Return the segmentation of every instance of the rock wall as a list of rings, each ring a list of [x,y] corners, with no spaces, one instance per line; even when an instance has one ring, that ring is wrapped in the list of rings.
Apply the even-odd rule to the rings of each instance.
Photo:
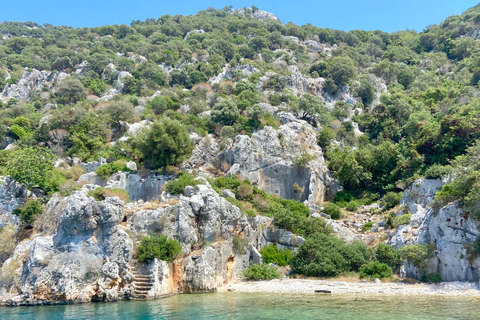
[[[5,177],[0,177],[0,228],[1,228],[8,224],[17,225],[19,224],[19,217],[12,214],[13,211],[24,203],[26,199],[31,198],[35,198],[35,196],[30,190],[26,189],[24,185],[14,180],[9,176]]]
[[[434,255],[429,261],[428,272],[434,272],[439,273],[444,281],[479,281],[480,258],[472,254],[473,244],[480,235],[480,223],[468,215],[457,201],[441,208],[437,211],[431,208],[431,204],[437,191],[446,183],[448,179],[438,180],[419,179],[404,194],[398,215],[404,214],[408,211],[412,216],[410,223],[399,227],[389,243],[398,248],[408,245],[418,243],[434,248]],[[407,277],[419,278],[422,271],[410,265],[404,265]]]
[[[163,202],[131,203],[126,205],[115,196],[99,202],[87,197],[85,191],[77,191],[67,199],[55,194],[47,204],[45,213],[37,219],[34,226],[35,230],[30,237],[18,244],[13,254],[4,264],[0,272],[0,294],[10,293],[15,296],[9,299],[9,305],[48,303],[56,303],[68,301],[110,301],[133,298],[141,287],[147,298],[154,298],[180,292],[211,292],[239,276],[244,268],[251,263],[261,263],[261,257],[256,249],[267,243],[277,243],[293,249],[299,245],[303,239],[283,230],[275,231],[271,218],[261,217],[248,217],[213,190],[206,180],[196,187],[186,187],[183,195]],[[184,255],[170,263],[155,260],[146,266],[138,263],[134,255],[134,247],[142,237],[151,233],[161,233],[178,240]],[[240,246],[235,238],[246,239]],[[139,271],[142,282],[138,284]]]
[[[321,148],[316,143],[316,131],[305,121],[284,117],[284,124],[277,130],[267,126],[263,129],[253,133],[251,137],[244,135],[239,135],[219,155],[220,161],[225,161],[232,167],[226,174],[230,176],[239,174],[256,184],[261,189],[271,194],[276,194],[284,198],[297,200],[302,202],[307,201],[311,203],[322,202],[332,196],[326,191],[333,189],[334,182],[326,165]],[[302,166],[302,157],[307,159]]]

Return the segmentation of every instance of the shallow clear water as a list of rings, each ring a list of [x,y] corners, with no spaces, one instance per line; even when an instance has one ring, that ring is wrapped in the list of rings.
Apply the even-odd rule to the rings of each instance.
[[[103,320],[116,319],[274,319],[397,319],[480,319],[480,299],[467,297],[438,297],[412,296],[408,297],[398,296],[357,296],[352,295],[340,296],[317,295],[261,294],[253,294],[229,292],[221,293],[190,295],[178,295],[151,301],[124,301],[112,303],[80,304],[57,306],[11,307],[0,307],[0,319],[21,320],[99,319]]]

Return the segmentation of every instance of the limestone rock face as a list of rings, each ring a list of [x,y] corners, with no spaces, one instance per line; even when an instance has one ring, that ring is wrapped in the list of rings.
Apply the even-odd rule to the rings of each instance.
[[[8,289],[18,293],[26,300],[73,301],[89,301],[101,291],[101,296],[112,301],[122,297],[122,275],[128,271],[128,264],[131,258],[133,250],[133,242],[119,224],[124,216],[123,203],[117,198],[108,198],[103,201],[96,201],[92,198],[88,198],[83,192],[76,192],[71,196],[63,200],[63,205],[55,207],[60,208],[61,212],[51,213],[51,217],[56,217],[58,226],[57,230],[52,234],[46,231],[18,245],[13,255],[4,265],[15,262],[19,265],[18,274],[13,285]]]
[[[479,275],[480,258],[471,255],[471,249],[475,241],[480,235],[479,222],[464,212],[458,201],[441,208],[437,212],[431,208],[431,204],[434,199],[435,193],[449,180],[445,179],[430,180],[426,179],[419,179],[404,194],[400,204],[412,214],[411,223],[399,227],[393,237],[389,240],[390,244],[398,248],[408,245],[418,243],[429,246],[434,248],[434,256],[429,261],[428,272],[434,272],[439,273],[444,281],[478,281]],[[406,276],[419,278],[422,271],[410,265],[404,265]],[[401,208],[402,213],[405,210]]]
[[[86,196],[86,191],[96,186],[89,185],[65,198],[57,194],[51,197],[44,212],[35,222],[35,234],[18,244],[12,256],[6,260],[0,272],[3,280],[0,284],[0,294],[10,293],[16,295],[9,303],[14,305],[46,302],[81,301],[109,301],[132,298],[141,289],[146,298],[154,298],[178,292],[211,292],[239,276],[246,267],[253,263],[261,263],[262,259],[258,251],[262,245],[273,243],[295,250],[304,239],[287,231],[275,229],[271,218],[259,216],[253,217],[245,216],[239,209],[213,190],[206,180],[199,178],[202,184],[185,188],[185,196],[167,197],[163,201],[130,203],[126,205],[117,197],[110,197],[100,202]],[[164,234],[179,241],[184,254],[172,262],[154,260],[147,265],[138,263],[133,254],[133,243],[152,233]],[[137,280],[139,269],[143,273]]]
[[[37,91],[41,91],[45,87],[52,89],[57,82],[60,75],[58,75],[49,71],[39,71],[35,69],[28,71],[26,68],[22,74],[22,75],[17,83],[5,87],[1,95],[5,98],[15,98],[21,100],[28,100],[32,92]],[[62,73],[62,77],[65,77],[66,74]]]
[[[226,175],[234,175],[239,174],[256,184],[261,189],[271,194],[276,194],[284,198],[298,200],[302,202],[307,201],[312,203],[321,202],[329,197],[328,190],[333,181],[326,166],[321,148],[316,144],[316,132],[309,124],[301,120],[291,119],[294,121],[286,123],[276,130],[268,126],[261,130],[253,133],[251,137],[244,135],[237,136],[226,149],[221,152],[219,157],[222,161],[226,161],[231,167]]]
[[[6,177],[0,177],[0,228],[8,224],[19,225],[19,217],[12,214],[13,211],[24,203],[26,199],[31,198],[35,198],[35,196],[30,190],[26,189],[24,185],[12,179],[12,178],[8,176]]]
[[[275,20],[280,20],[272,13],[261,10],[256,10],[254,11],[250,9],[251,13],[252,16],[257,19],[263,21],[268,19]],[[229,13],[238,15],[243,16],[246,14],[245,9],[230,9]]]

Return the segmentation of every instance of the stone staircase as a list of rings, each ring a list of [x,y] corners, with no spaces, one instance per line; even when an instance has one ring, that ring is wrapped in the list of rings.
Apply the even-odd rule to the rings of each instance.
[[[153,281],[151,280],[147,270],[147,266],[143,264],[136,264],[132,269],[132,274],[134,275],[134,279],[132,283],[133,290],[132,300],[146,300],[148,297],[148,293],[153,285]]]

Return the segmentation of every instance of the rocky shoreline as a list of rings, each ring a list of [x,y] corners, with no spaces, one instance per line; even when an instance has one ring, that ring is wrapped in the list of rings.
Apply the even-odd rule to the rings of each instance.
[[[330,291],[332,295],[356,294],[375,295],[417,295],[440,296],[461,296],[480,297],[479,283],[470,282],[445,282],[437,284],[429,284],[417,283],[413,284],[398,282],[355,282],[328,280],[283,279],[251,282],[239,281],[219,288],[217,292],[222,292],[231,291],[245,293],[277,293],[300,294],[315,294],[315,291],[325,290]]]

